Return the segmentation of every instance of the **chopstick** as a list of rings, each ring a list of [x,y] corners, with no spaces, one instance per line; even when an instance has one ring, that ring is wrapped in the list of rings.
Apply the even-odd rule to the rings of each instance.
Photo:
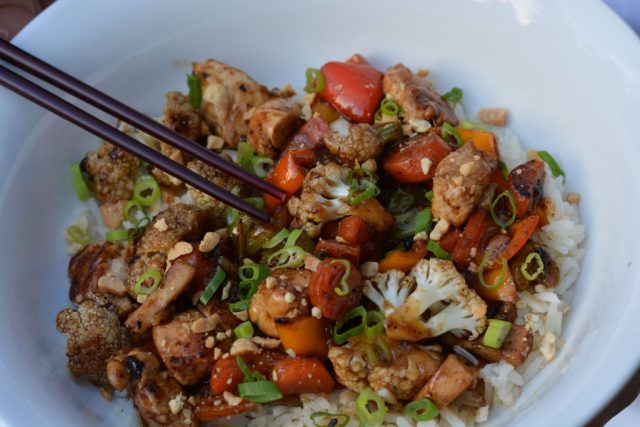
[[[252,175],[234,163],[225,160],[200,145],[196,144],[134,109],[88,85],[6,41],[0,39],[0,58],[15,66],[97,108],[145,132],[155,138],[166,142],[175,147],[236,178],[254,188],[270,195],[280,200],[284,200],[286,193],[267,182]]]
[[[211,182],[185,167],[163,155],[147,145],[143,144],[110,125],[55,95],[27,79],[0,65],[0,84],[74,124],[112,143],[122,149],[128,151],[135,156],[164,171],[231,206],[243,211],[252,216],[262,221],[268,221],[270,217],[267,213],[242,199],[224,190]]]

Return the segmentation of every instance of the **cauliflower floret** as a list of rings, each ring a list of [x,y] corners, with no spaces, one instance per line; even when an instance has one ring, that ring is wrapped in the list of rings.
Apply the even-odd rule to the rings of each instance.
[[[410,292],[415,288],[415,279],[411,276],[407,276],[402,272],[398,270],[390,270],[384,273],[378,273],[369,281],[365,283],[365,293],[369,299],[382,309],[385,316],[391,315],[395,310],[405,302]]]
[[[325,145],[329,151],[343,162],[352,166],[358,163],[362,163],[370,159],[375,159],[381,152],[385,143],[376,130],[370,124],[351,124],[347,123],[347,131],[346,135],[335,130],[327,135],[324,140]],[[335,123],[345,119],[338,119]]]
[[[451,261],[433,258],[428,260],[422,260],[411,269],[410,275],[415,281],[415,288],[409,295],[410,283],[399,283],[396,273],[387,272],[384,276],[366,284],[364,293],[385,312],[385,327],[388,337],[397,340],[418,341],[438,336],[446,332],[468,331],[471,339],[477,338],[486,328],[486,304],[472,289],[468,288],[464,280]],[[407,294],[403,302],[399,304]]]
[[[233,193],[239,189],[240,194],[244,192],[243,186],[241,182],[225,173],[206,164],[198,160],[192,160],[187,164],[187,168],[222,188]],[[207,195],[193,187],[187,186],[195,205],[199,207],[212,212],[214,218],[223,218],[227,205],[220,201],[212,197]]]
[[[347,216],[351,213],[352,207],[348,202],[350,187],[347,182],[349,177],[350,169],[342,167],[334,163],[329,163],[312,168],[304,179],[302,192],[296,216],[302,227],[311,237],[317,237],[323,225],[327,222]]]

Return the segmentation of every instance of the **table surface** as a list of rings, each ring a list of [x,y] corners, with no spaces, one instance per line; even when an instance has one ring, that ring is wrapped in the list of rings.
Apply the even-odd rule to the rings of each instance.
[[[595,418],[586,427],[599,427],[605,424],[609,427],[631,427],[640,425],[640,368],[627,384]],[[23,26],[55,0],[0,0],[0,38],[11,39]],[[640,35],[640,0],[603,0],[623,18]]]

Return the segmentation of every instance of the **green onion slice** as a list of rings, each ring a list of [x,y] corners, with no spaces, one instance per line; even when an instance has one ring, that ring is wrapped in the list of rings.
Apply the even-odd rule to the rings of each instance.
[[[432,201],[433,197],[433,190],[429,190],[425,195],[426,199],[430,202]]]
[[[275,266],[272,268],[296,268],[300,266],[304,263],[304,251],[301,247],[297,246],[293,246],[291,247],[286,247],[279,250],[270,255],[267,260],[267,264],[270,266]],[[274,264],[274,260],[278,257],[278,262]]]
[[[111,230],[106,232],[105,235],[105,239],[110,242],[115,242],[127,240],[130,238],[128,230],[124,229],[118,229],[116,230]]]
[[[254,333],[254,329],[252,323],[249,321],[245,321],[239,325],[234,329],[234,333],[237,338],[244,338],[248,339],[252,337]]]
[[[399,139],[404,135],[400,122],[394,121],[395,122],[388,123],[378,129],[377,131],[380,136],[384,141],[386,143]]]
[[[246,201],[259,209],[264,209],[265,207],[265,203],[263,197],[248,197],[244,199]]]
[[[162,274],[157,268],[151,268],[139,276],[134,286],[134,293],[137,295],[147,295],[152,293],[158,287],[160,283],[162,278]],[[145,284],[150,278],[153,282],[151,286],[145,286]]]
[[[332,336],[333,334],[333,339],[336,344],[340,345],[344,343],[350,338],[361,334],[364,330],[367,319],[367,310],[362,306],[357,306],[347,312],[343,318],[334,325]],[[344,331],[341,331],[343,327],[355,318],[360,318],[359,323],[355,326]]]
[[[453,87],[452,89],[443,95],[442,94],[442,99],[443,99],[451,103],[458,103],[462,100],[463,96],[463,92],[460,88],[456,87]]]
[[[243,169],[247,170],[255,175],[260,178],[265,178],[269,175],[270,169],[274,164],[273,160],[267,157],[259,156],[255,155],[251,155],[238,160],[240,160],[240,164]]]
[[[479,123],[473,122],[466,120],[465,120],[460,123],[459,127],[463,129],[471,130],[475,130],[486,131],[486,127]]]
[[[91,195],[91,193],[87,184],[84,179],[80,166],[79,162],[75,162],[70,166],[72,183],[74,187],[76,194],[79,200],[84,201],[88,200]]]
[[[540,254],[536,252],[532,252],[526,256],[525,261],[520,268],[520,271],[527,281],[532,281],[536,279],[543,273],[544,269],[544,263]],[[532,274],[529,273],[529,268],[532,261],[535,261],[537,265],[535,272]]]
[[[236,356],[236,363],[243,374],[245,382],[249,382],[265,380],[266,379],[260,372],[250,370],[244,361],[241,356]]]
[[[393,100],[389,98],[384,98],[386,99],[383,99],[380,106],[380,110],[384,115],[391,116],[397,116],[400,112],[401,110],[398,104],[393,101]]]
[[[289,236],[289,232],[288,230],[283,228],[261,246],[264,249],[271,249],[277,246],[282,242]]]
[[[496,197],[492,203],[490,209],[490,213],[493,220],[496,224],[502,228],[506,228],[514,223],[516,219],[516,209],[515,198],[509,190],[505,190]],[[496,211],[496,207],[502,198],[505,198],[509,201],[511,213],[511,217],[507,221],[503,221],[500,217]]]
[[[406,405],[405,410],[406,414],[410,417],[415,421],[428,421],[434,418],[439,415],[439,411],[437,407],[433,401],[427,398],[425,398],[420,400],[414,401]]]
[[[416,235],[417,234],[424,231],[428,234],[431,232],[432,212],[430,208],[425,208],[417,213],[415,219],[415,227],[414,231]]]
[[[237,155],[238,163],[242,165],[242,161],[246,158],[251,156],[254,154],[254,150],[252,145],[246,142],[239,142],[237,148]]]
[[[410,211],[397,215],[396,216],[396,221],[392,229],[392,238],[400,240],[414,235],[416,226],[416,218],[417,214],[414,208]]]
[[[239,268],[239,276],[241,281],[251,281],[260,282],[269,275],[269,271],[264,265],[255,263],[253,264],[244,265]]]
[[[256,403],[266,403],[281,399],[282,398],[282,394],[276,384],[271,381],[261,380],[263,381],[257,381],[238,384],[238,394],[244,399]]]
[[[484,287],[491,290],[500,287],[504,282],[506,278],[508,269],[508,265],[507,261],[498,250],[494,249],[486,251],[480,264],[477,270],[477,273],[480,284]],[[500,275],[494,284],[487,284],[484,278],[484,272],[494,258],[495,257],[499,258],[502,262]]]
[[[348,199],[349,204],[353,206],[357,206],[367,200],[380,194],[380,190],[373,180],[373,175],[369,171],[362,169],[355,169],[349,173],[348,180],[350,188]],[[365,175],[362,177],[357,177],[356,174],[361,175]]]
[[[318,93],[322,91],[325,87],[325,79],[323,74],[320,69],[308,67],[305,72],[306,78],[306,82],[305,91],[311,93]]]
[[[463,146],[464,145],[464,141],[458,131],[450,124],[446,122],[442,125],[441,132],[441,134],[442,138],[446,139],[450,136],[451,136],[455,139],[457,147],[459,148]]]
[[[130,200],[126,202],[123,208],[123,219],[133,224],[137,221],[135,214],[136,208],[140,212],[146,217],[146,215],[141,204],[134,200]]]
[[[504,178],[507,179],[509,178],[509,170],[507,166],[503,161],[499,161],[498,164],[501,172]]]
[[[327,427],[331,425],[333,427],[346,427],[349,423],[351,419],[349,415],[343,414],[333,414],[328,412],[321,411],[315,412],[310,415],[310,418],[313,423],[315,427]]]
[[[161,195],[161,191],[157,182],[153,176],[146,174],[148,175],[143,175],[138,178],[134,187],[133,195],[133,199],[141,205],[146,207],[151,206],[159,200]]]
[[[437,258],[441,259],[448,260],[451,258],[450,254],[441,247],[436,241],[430,240],[429,240],[427,244],[427,250],[433,253]]]
[[[226,277],[226,272],[218,265],[214,274],[210,281],[208,283],[204,291],[200,297],[199,302],[204,305],[208,303],[216,291],[221,285],[224,281]]]
[[[512,323],[507,321],[496,319],[489,319],[487,328],[484,335],[482,341],[483,345],[492,348],[497,349],[501,348],[512,327]]]
[[[187,83],[189,90],[189,99],[190,103],[193,108],[199,108],[202,102],[202,91],[200,82],[199,78],[195,75],[191,74],[192,75],[187,75]]]
[[[240,216],[240,215],[239,211],[235,208],[227,207],[225,211],[225,221],[228,227],[233,228],[238,223]]]
[[[91,242],[91,236],[84,230],[80,227],[76,225],[71,225],[73,226],[68,227],[66,231],[67,235],[71,241],[78,244],[85,245]]]
[[[561,175],[564,177],[566,175],[555,159],[549,152],[543,150],[537,151],[538,157],[548,164],[551,171],[554,177],[554,178]]]
[[[382,398],[376,393],[369,389],[361,391],[356,401],[356,411],[358,419],[363,427],[377,427],[381,425],[387,412],[386,406]]]
[[[348,280],[351,274],[351,264],[348,260],[344,259],[336,259],[330,262],[333,263],[339,263],[345,267],[345,273],[341,276],[340,287],[335,287],[334,292],[339,296],[345,296],[350,293],[350,289],[349,285]]]
[[[294,246],[299,237],[303,234],[301,229],[294,229],[294,230],[290,232],[288,236],[284,246],[285,248]]]
[[[369,310],[366,315],[366,321],[364,327],[364,332],[367,337],[374,337],[380,335],[384,333],[384,321],[385,317],[380,311],[374,310]]]

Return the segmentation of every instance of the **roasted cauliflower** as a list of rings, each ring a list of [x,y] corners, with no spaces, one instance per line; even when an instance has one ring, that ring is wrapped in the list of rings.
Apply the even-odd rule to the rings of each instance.
[[[456,333],[467,331],[470,339],[476,339],[486,328],[486,304],[472,289],[468,288],[464,280],[451,261],[433,258],[428,260],[422,260],[415,265],[407,277],[401,277],[401,273],[393,271],[377,274],[372,280],[365,283],[364,294],[384,312],[386,333],[389,338],[398,340],[419,341],[441,335],[449,331]]]

